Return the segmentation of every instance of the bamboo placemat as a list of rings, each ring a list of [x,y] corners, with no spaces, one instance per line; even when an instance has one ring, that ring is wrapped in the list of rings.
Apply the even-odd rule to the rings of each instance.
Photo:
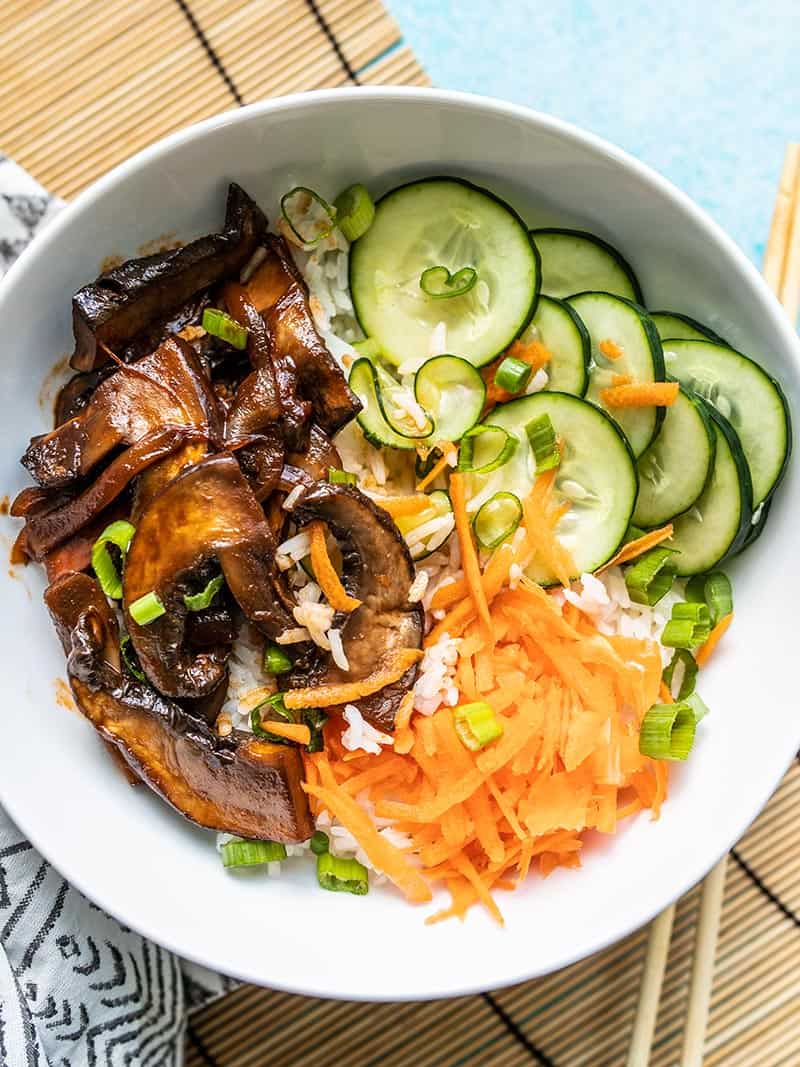
[[[54,193],[69,198],[115,164],[165,134],[203,117],[272,95],[313,88],[367,84],[427,84],[427,77],[378,0],[6,0],[0,6],[0,146]],[[617,1067],[625,1062],[646,941],[644,929],[596,956],[555,975],[493,994],[424,1004],[374,1005],[319,1001],[245,986],[192,1017],[187,1048],[187,1067],[454,1067],[541,1065],[559,1067]],[[770,804],[733,853],[729,866],[705,1061],[706,1067],[796,1067],[800,1062],[800,866],[800,766],[794,765]],[[679,1056],[697,901],[693,891],[678,906],[651,1067],[673,1067]]]

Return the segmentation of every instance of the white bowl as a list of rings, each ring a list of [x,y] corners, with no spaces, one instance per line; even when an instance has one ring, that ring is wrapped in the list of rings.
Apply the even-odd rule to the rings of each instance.
[[[278,880],[224,872],[210,835],[187,824],[145,788],[130,789],[82,717],[58,706],[56,680],[64,675],[63,656],[40,598],[45,583],[38,568],[2,574],[0,686],[4,731],[0,752],[0,800],[23,831],[67,879],[120,920],[180,954],[253,982],[311,995],[371,999],[425,998],[469,993],[545,974],[600,949],[644,923],[699,880],[737,839],[763,806],[800,744],[793,642],[800,581],[790,509],[800,509],[800,478],[795,464],[778,495],[765,535],[732,567],[737,621],[703,677],[702,692],[711,709],[688,765],[673,770],[671,796],[658,823],[640,815],[615,837],[592,840],[583,871],[561,871],[501,896],[505,930],[476,907],[466,921],[424,926],[426,910],[409,906],[389,888],[362,898],[321,892],[310,867],[296,860]],[[376,193],[414,175],[445,173],[469,176],[506,196],[534,223],[555,220],[579,225],[609,238],[633,262],[651,307],[669,307],[698,317],[755,357],[781,380],[794,407],[800,395],[798,342],[784,314],[749,261],[709,218],[664,179],[611,145],[548,116],[486,99],[453,93],[388,88],[319,92],[254,105],[201,123],[144,151],[84,192],[26,252],[0,288],[3,386],[0,411],[4,434],[1,491],[13,494],[26,483],[17,459],[31,434],[46,429],[50,413],[39,403],[42,380],[71,345],[70,296],[95,275],[105,255],[133,255],[141,244],[166,233],[190,238],[219,226],[228,179],[238,180],[270,212],[280,191],[302,181],[330,195],[354,180],[364,180]],[[18,524],[3,519],[9,544]]]

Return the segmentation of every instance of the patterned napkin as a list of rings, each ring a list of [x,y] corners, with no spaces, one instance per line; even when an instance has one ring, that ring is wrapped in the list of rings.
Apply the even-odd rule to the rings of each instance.
[[[180,1067],[183,1061],[183,1037],[188,1012],[236,985],[231,980],[180,959],[139,936],[97,908],[73,888],[41,857],[0,807],[0,1067]],[[0,279],[35,234],[61,209],[63,203],[45,192],[26,172],[0,153]]]

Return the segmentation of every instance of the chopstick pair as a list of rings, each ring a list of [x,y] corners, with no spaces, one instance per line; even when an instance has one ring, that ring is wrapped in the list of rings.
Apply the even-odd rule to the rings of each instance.
[[[694,944],[686,1021],[680,1067],[702,1067],[713,980],[715,956],[723,903],[727,855],[719,861],[703,882]],[[794,325],[800,308],[800,144],[787,145],[763,266],[763,275]],[[676,905],[672,904],[651,922],[638,1003],[626,1067],[648,1067],[657,1018],[660,996],[667,964]]]

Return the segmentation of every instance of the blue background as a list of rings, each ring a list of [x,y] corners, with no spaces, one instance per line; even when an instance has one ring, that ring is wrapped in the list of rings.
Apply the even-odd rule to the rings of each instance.
[[[709,211],[757,263],[761,262],[786,142],[800,139],[800,12],[792,0],[568,0],[386,0],[391,11],[436,86],[485,93],[554,114],[609,139],[659,170]]]

